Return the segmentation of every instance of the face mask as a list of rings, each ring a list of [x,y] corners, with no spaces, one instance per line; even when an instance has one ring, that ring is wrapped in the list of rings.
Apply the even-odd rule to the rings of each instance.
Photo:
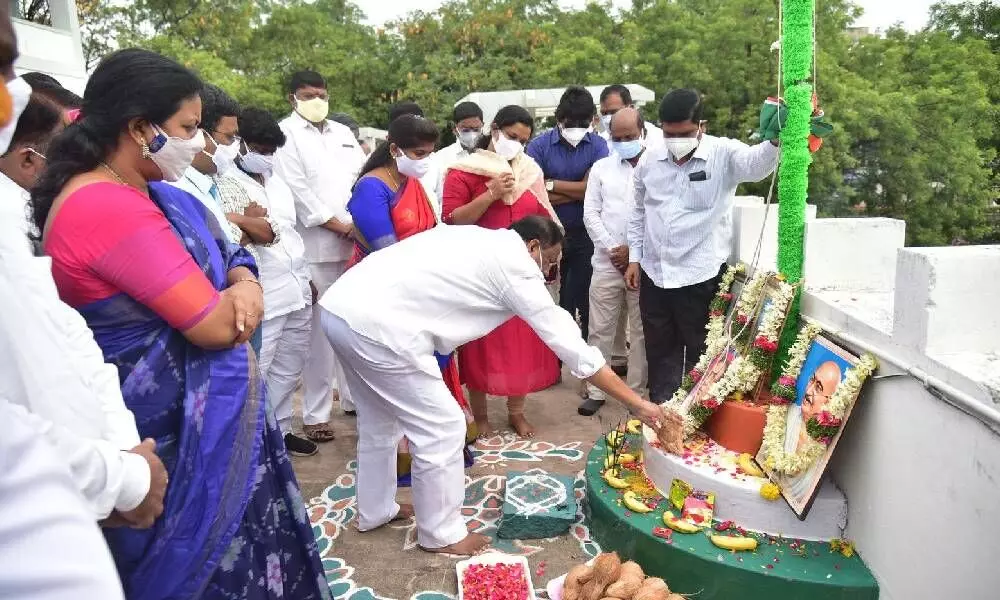
[[[243,169],[251,173],[269,176],[273,168],[273,155],[264,155],[250,150],[247,154],[240,157],[240,161]]]
[[[695,137],[691,138],[687,137],[686,138],[666,137],[664,141],[667,148],[675,160],[680,160],[696,150],[700,142],[699,138]]]
[[[473,130],[468,131],[462,131],[458,132],[457,137],[461,146],[467,150],[471,150],[475,148],[477,142],[480,136],[480,132]]]
[[[159,167],[164,181],[177,181],[182,178],[185,170],[190,167],[195,156],[205,149],[205,138],[203,133],[199,131],[190,139],[168,136],[159,127],[154,125],[156,136],[149,145],[152,160]]]
[[[309,100],[301,100],[296,97],[296,111],[305,119],[313,123],[319,123],[325,120],[329,112],[329,103],[327,99],[317,97]]]
[[[431,166],[431,157],[428,156],[422,159],[415,159],[411,158],[404,153],[399,156],[395,157],[397,168],[400,174],[409,177],[413,177],[419,179],[423,177],[429,170]]]
[[[31,86],[21,78],[19,77],[6,83],[6,89],[11,98],[12,104],[12,109],[10,121],[2,128],[0,128],[0,154],[6,153],[14,134],[20,117],[29,102],[32,91]]]
[[[562,128],[562,136],[571,146],[576,147],[584,138],[590,130],[587,128]]]
[[[494,141],[494,149],[497,155],[506,160],[510,161],[517,157],[523,150],[522,144],[516,140],[512,140],[503,133],[498,131],[498,136]]]
[[[609,132],[610,130],[610,126],[613,115],[609,114],[610,115],[601,115],[600,120],[602,131]]]
[[[204,153],[212,158],[217,170],[217,174],[221,176],[234,166],[235,160],[239,153],[239,142],[235,141],[228,145],[217,145],[214,154]]]
[[[633,159],[641,153],[645,147],[644,140],[640,139],[624,142],[618,142],[612,141],[611,145],[614,152],[619,155],[622,159],[629,160]]]

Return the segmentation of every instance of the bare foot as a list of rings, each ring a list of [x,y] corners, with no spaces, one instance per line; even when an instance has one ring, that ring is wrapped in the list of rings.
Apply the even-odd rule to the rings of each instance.
[[[487,418],[480,419],[476,418],[475,421],[478,439],[487,439],[494,435],[495,431]]]
[[[399,511],[396,516],[391,522],[406,520],[413,518],[415,514],[415,512],[412,504],[400,503],[399,506]]]
[[[463,556],[472,556],[477,554],[489,546],[491,539],[487,536],[476,533],[470,533],[462,540],[454,544],[440,548],[425,548],[421,546],[421,549],[427,552]]]
[[[519,437],[526,438],[532,438],[535,433],[533,426],[528,422],[523,414],[509,414],[509,423]]]

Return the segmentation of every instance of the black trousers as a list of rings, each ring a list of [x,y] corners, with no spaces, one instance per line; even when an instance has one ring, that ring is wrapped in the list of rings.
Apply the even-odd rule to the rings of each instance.
[[[588,340],[589,326],[589,291],[593,270],[591,261],[594,251],[594,246],[585,228],[581,226],[566,229],[560,268],[560,306],[579,319],[583,338]]]
[[[645,273],[641,272],[640,295],[639,299],[648,368],[648,381],[651,400],[656,403],[662,403],[669,399],[680,385],[684,373],[692,368],[705,350],[706,326],[708,320],[710,303],[716,292],[725,267],[724,264],[718,274],[709,280],[681,288],[665,289],[657,287]]]

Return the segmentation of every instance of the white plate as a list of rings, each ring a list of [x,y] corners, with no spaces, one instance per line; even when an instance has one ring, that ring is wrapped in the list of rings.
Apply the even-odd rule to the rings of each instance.
[[[469,566],[478,565],[494,565],[499,564],[518,565],[522,565],[526,579],[526,583],[528,587],[528,600],[537,600],[535,594],[529,566],[527,559],[522,556],[516,556],[492,552],[461,561],[456,564],[456,571],[458,578],[459,600],[464,600],[463,577],[464,572]]]
[[[568,573],[560,576],[549,581],[546,586],[546,591],[550,600],[562,600],[562,595],[566,577],[567,577]],[[586,563],[589,566],[593,566],[595,559],[592,559]]]

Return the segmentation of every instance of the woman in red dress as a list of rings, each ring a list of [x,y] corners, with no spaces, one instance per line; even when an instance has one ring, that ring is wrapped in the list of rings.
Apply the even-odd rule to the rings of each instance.
[[[443,220],[450,224],[472,224],[491,229],[503,229],[527,215],[541,215],[559,222],[549,202],[541,169],[523,150],[533,133],[533,118],[523,107],[507,106],[498,112],[491,126],[491,135],[481,138],[476,152],[450,167],[444,182],[442,205]],[[515,317],[480,339],[459,348],[459,369],[462,380],[468,389],[471,407],[479,434],[490,433],[486,402],[486,394],[506,396],[510,426],[522,437],[531,437],[535,432],[524,416],[525,395],[546,388],[557,382],[560,371],[558,359],[524,321]]]

